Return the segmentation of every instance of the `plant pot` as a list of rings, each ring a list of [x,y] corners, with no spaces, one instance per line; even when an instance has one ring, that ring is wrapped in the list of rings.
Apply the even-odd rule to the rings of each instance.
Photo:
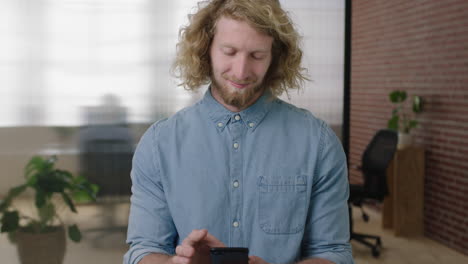
[[[398,134],[398,140],[397,149],[403,149],[407,147],[412,145],[413,141],[412,135],[408,133],[404,133],[400,132]]]
[[[66,247],[66,237],[65,230],[63,226],[55,227],[49,232],[37,234],[19,230],[16,234],[15,238],[17,245],[17,249],[21,264],[61,264],[63,263]]]

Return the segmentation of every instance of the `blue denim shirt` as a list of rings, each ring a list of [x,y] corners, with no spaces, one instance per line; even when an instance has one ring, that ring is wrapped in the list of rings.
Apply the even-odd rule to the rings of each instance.
[[[206,229],[229,247],[249,247],[250,255],[256,255],[271,263],[285,264],[312,257],[324,258],[337,263],[353,263],[350,244],[347,201],[349,191],[345,155],[339,141],[333,131],[322,121],[316,118],[309,112],[291,105],[266,93],[253,105],[239,113],[230,112],[215,100],[208,89],[203,99],[193,106],[182,110],[168,119],[160,121],[151,126],[141,139],[134,156],[131,176],[133,181],[127,243],[131,246],[123,259],[125,264],[136,264],[149,252],[175,254],[175,247],[194,229]]]

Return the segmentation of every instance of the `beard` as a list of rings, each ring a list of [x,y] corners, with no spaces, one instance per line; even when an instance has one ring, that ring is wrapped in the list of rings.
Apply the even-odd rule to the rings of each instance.
[[[222,84],[214,77],[212,77],[212,86],[218,93],[225,104],[233,106],[237,108],[244,109],[254,102],[251,102],[253,98],[264,90],[263,82],[256,85],[252,87],[247,87],[243,89],[236,89],[230,86],[226,83]],[[241,82],[228,77],[224,75],[222,75],[223,80],[230,80],[237,83],[244,83],[246,82]],[[246,83],[255,83],[257,80],[251,80]]]

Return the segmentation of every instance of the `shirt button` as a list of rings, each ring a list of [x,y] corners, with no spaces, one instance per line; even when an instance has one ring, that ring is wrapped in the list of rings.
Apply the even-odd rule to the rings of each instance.
[[[235,188],[239,187],[239,183],[236,179],[233,183],[233,185]]]
[[[253,123],[249,123],[249,127],[252,127],[250,128],[254,127],[255,124]]]
[[[216,125],[219,127],[223,127],[223,122],[222,124],[221,122]]]
[[[233,227],[237,228],[238,226],[239,228],[239,222],[238,221],[234,221],[233,223]]]
[[[234,143],[233,146],[236,150],[237,149],[239,148],[239,144],[238,143]]]
[[[239,115],[236,115],[235,118],[235,120],[239,121],[241,118]]]

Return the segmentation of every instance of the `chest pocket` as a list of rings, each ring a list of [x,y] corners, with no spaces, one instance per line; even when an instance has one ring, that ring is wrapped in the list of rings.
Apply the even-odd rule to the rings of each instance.
[[[305,176],[299,175],[297,176],[288,176],[270,177],[260,176],[258,180],[259,197],[258,204],[258,215],[260,227],[264,232],[274,234],[292,234],[303,230],[306,221],[307,201],[307,184]]]

